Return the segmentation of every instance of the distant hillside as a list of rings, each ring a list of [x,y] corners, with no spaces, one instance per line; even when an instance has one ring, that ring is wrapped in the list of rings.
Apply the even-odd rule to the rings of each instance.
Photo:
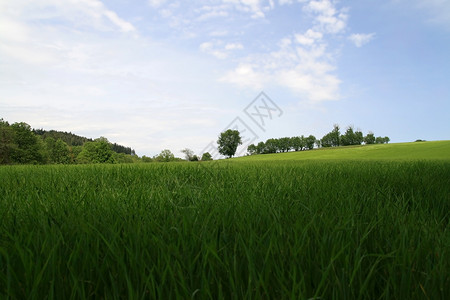
[[[44,140],[50,137],[54,138],[55,140],[60,139],[62,140],[70,146],[81,146],[88,142],[92,142],[94,139],[84,137],[74,134],[70,132],[66,132],[53,130],[33,129],[34,133],[41,136]],[[135,155],[135,150],[129,147],[123,146],[116,143],[112,143],[112,150],[117,153],[122,153],[126,154]]]
[[[305,151],[283,153],[271,154],[264,154],[241,157],[232,159],[238,161],[281,160],[450,160],[450,140],[445,141],[414,142],[408,143],[379,144],[359,146],[349,146],[329,148],[323,148]]]

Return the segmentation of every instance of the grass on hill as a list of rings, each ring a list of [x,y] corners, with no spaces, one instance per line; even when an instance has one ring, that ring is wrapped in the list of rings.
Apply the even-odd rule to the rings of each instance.
[[[428,142],[401,143],[387,144],[381,144],[358,146],[350,146],[331,148],[323,148],[305,151],[270,154],[257,155],[235,158],[238,160],[259,161],[257,160],[397,160],[450,160],[450,141],[432,141]]]

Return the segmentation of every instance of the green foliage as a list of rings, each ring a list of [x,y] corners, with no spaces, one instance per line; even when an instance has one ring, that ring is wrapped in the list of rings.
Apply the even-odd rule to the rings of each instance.
[[[186,148],[180,151],[185,154],[185,159],[188,161],[198,161],[198,158],[191,149]]]
[[[321,147],[328,148],[333,146],[333,135],[332,133],[328,133],[322,137],[321,142]]]
[[[291,142],[291,138],[287,137],[282,138],[278,139],[278,148],[280,152],[286,152],[290,151],[292,147]]]
[[[244,159],[263,157],[306,156],[319,153],[367,149],[366,153],[377,153],[373,149],[384,148],[395,149],[394,145],[370,146],[255,156],[202,164],[179,163],[175,164],[56,166],[8,166],[0,168],[0,195],[0,298],[5,299],[332,299],[447,299],[449,294],[450,238],[448,231],[450,205],[449,196],[450,163],[448,154],[440,161],[322,161],[291,161],[267,160],[259,162]],[[412,152],[425,148],[419,148],[434,143],[415,143]],[[443,151],[449,147],[436,144]]]
[[[292,137],[291,140],[292,149],[295,151],[301,151],[305,149],[306,147],[306,141],[304,136],[302,135],[303,136]]]
[[[148,163],[153,162],[153,159],[150,157],[148,157],[144,155],[145,156],[142,156],[141,160],[143,161],[141,162]]]
[[[83,147],[83,149],[77,157],[77,161],[80,163],[115,163],[113,152],[111,149],[111,145],[106,138],[102,137],[97,139],[93,142],[87,142]]]
[[[154,157],[154,161],[159,162],[172,162],[176,160],[174,155],[170,150],[166,149],[162,151],[160,151],[162,152],[158,155]]]
[[[376,140],[375,135],[374,137],[374,133],[370,132],[365,136],[364,141],[367,144],[375,144]]]
[[[131,163],[135,163],[135,160],[134,160],[132,155],[128,154],[122,153],[113,152],[113,161],[116,163],[120,164]]]
[[[235,130],[228,129],[220,134],[217,142],[218,146],[218,149],[219,153],[230,158],[235,155],[238,146],[242,144],[242,139],[241,139],[239,131]]]
[[[45,142],[49,138],[56,140],[60,139],[64,142],[69,146],[82,146],[86,143],[95,141],[92,139],[88,138],[77,135],[70,132],[67,132],[52,130],[47,131],[43,129],[33,129],[33,132],[37,135],[41,136]],[[134,150],[132,148],[123,146],[116,143],[111,144],[111,148],[114,152],[118,153],[122,153],[132,155],[136,155]]]
[[[375,143],[378,144],[382,144],[387,143],[385,144],[389,143],[390,140],[389,137],[384,137],[378,136],[380,137],[376,137]]]
[[[70,147],[71,160],[75,162],[78,156],[82,151],[83,150],[83,146],[74,146]]]
[[[382,137],[375,138],[374,134],[370,131],[364,138],[362,132],[358,130],[355,132],[352,126],[347,127],[345,134],[340,135],[340,129],[339,125],[335,124],[333,130],[325,135],[320,141],[316,141],[316,144],[318,144],[318,147],[324,147],[324,148],[341,146],[360,145],[364,142],[366,144],[387,143],[391,140],[387,137],[382,138]]]
[[[213,160],[213,159],[210,153],[208,152],[206,152],[202,154],[201,161],[209,161]]]
[[[323,137],[320,142],[320,145],[325,148],[330,147],[337,147],[343,144],[342,137],[340,133],[340,128],[338,124],[334,124],[333,129],[332,131],[328,133],[324,136]],[[344,139],[348,139],[349,138],[354,139],[353,127],[349,127],[349,130],[347,130],[349,137],[345,137]]]
[[[2,119],[0,119],[0,164],[9,164],[13,162],[12,155],[16,149],[17,148],[17,144],[15,144],[15,134],[9,123],[5,121]]]
[[[330,132],[331,142],[331,146],[339,146],[341,145],[340,136],[341,136],[340,132],[340,128],[338,124],[334,124],[333,126],[333,130]]]
[[[13,162],[21,164],[41,164],[46,162],[44,145],[41,140],[32,132],[30,125],[23,122],[15,123],[10,126],[13,131],[14,140],[13,143],[18,146],[15,146],[11,154],[11,158]]]
[[[312,150],[314,147],[316,140],[315,136],[311,135],[309,136],[305,139],[306,148],[309,148],[307,149]]]
[[[41,129],[33,129],[27,124],[23,122],[11,124],[0,118],[0,164],[44,164],[49,163],[53,164],[86,163],[114,163],[116,159],[123,163],[136,162],[140,162],[133,149],[116,144],[109,143],[106,138],[101,138],[94,141],[93,140],[70,133],[52,130],[48,131]],[[111,150],[115,152],[123,155],[115,155]]]
[[[361,145],[362,141],[363,143],[362,132],[358,131],[355,132],[352,126],[349,126],[346,131],[344,135],[341,136],[341,143],[343,146],[354,145]]]
[[[256,145],[252,144],[247,147],[248,154],[252,155],[255,154],[265,154],[283,152],[287,152],[291,150],[300,151],[308,149],[310,150],[313,149],[316,142],[316,138],[312,135],[305,138],[303,135],[300,137],[291,137],[293,138],[286,137],[278,139],[269,139],[265,142],[261,142]]]
[[[257,146],[253,144],[250,144],[247,148],[247,153],[250,155],[258,154],[257,151]]]
[[[266,146],[264,142],[259,142],[257,146],[255,147],[257,147],[257,151],[256,154],[262,154],[266,153]]]
[[[48,154],[50,163],[61,164],[68,164],[72,162],[73,160],[72,161],[70,150],[68,145],[61,139],[59,139],[55,141],[55,139],[51,137],[50,137],[45,140],[46,147]]]
[[[37,135],[41,136],[42,137],[44,141],[48,138],[52,138],[56,140],[60,139],[70,146],[81,146],[85,144],[87,142],[92,142],[93,140],[88,138],[76,135],[70,132],[65,132],[53,130],[48,131],[41,129],[34,129],[33,132]]]
[[[279,149],[279,143],[277,139],[275,139],[271,138],[273,139],[268,139],[265,143],[264,153],[276,153]]]

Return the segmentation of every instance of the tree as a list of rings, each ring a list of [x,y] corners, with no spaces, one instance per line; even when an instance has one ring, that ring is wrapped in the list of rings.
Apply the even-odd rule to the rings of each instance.
[[[338,124],[334,124],[333,129],[330,134],[331,134],[331,140],[332,146],[336,147],[341,145],[340,140],[340,128]]]
[[[322,147],[322,143],[320,139],[316,139],[315,143],[317,147],[317,148],[321,148]]]
[[[262,154],[266,153],[266,147],[265,143],[261,141],[261,143],[260,141],[256,147],[256,153],[258,154]]]
[[[346,131],[344,135],[342,135],[340,139],[343,146],[352,145],[354,145],[356,141],[356,136],[355,134],[352,126],[349,126]]]
[[[30,125],[23,122],[11,124],[11,127],[14,132],[14,142],[17,146],[11,154],[11,159],[15,162],[23,164],[41,164],[46,162],[44,152],[44,145],[40,139],[32,132]]]
[[[376,139],[373,132],[369,132],[364,139],[365,144],[373,144],[375,143]]]
[[[375,142],[377,144],[383,144],[384,142],[384,138],[380,136],[378,137],[376,137]]]
[[[226,156],[230,158],[235,155],[238,146],[242,144],[242,140],[239,131],[230,129],[229,129],[220,134],[217,142],[218,144],[218,149],[219,153]]]
[[[130,163],[134,163],[133,156],[130,154],[120,153],[113,151],[113,158],[115,163],[121,164]]]
[[[387,145],[390,141],[390,138],[386,136],[384,137],[384,141]]]
[[[265,152],[263,153],[275,153],[277,152],[279,148],[279,144],[277,139],[268,139],[265,143]]]
[[[0,164],[7,164],[12,163],[12,159],[11,156],[14,151],[17,147],[17,144],[14,143],[15,138],[13,129],[10,127],[9,123],[5,121],[2,119],[0,119]]]
[[[111,148],[111,145],[106,138],[100,137],[92,142],[88,142],[84,144],[83,149],[77,157],[78,162],[83,163],[115,163],[113,152]]]
[[[361,145],[364,141],[363,133],[359,130],[355,131],[356,144],[359,145]]]
[[[70,146],[71,159],[73,162],[77,162],[77,158],[80,153],[82,152],[83,148],[83,146],[72,146],[71,148]]]
[[[142,162],[147,163],[153,162],[153,159],[150,157],[148,157],[144,155],[142,157]]]
[[[332,147],[333,145],[333,140],[332,135],[333,134],[330,133],[326,134],[326,135],[322,137],[321,142],[321,146],[326,148],[327,147]]]
[[[322,147],[336,147],[341,145],[341,138],[340,129],[339,125],[335,124],[332,131],[328,133],[324,136],[323,137],[320,142]]]
[[[345,134],[341,136],[341,145],[347,146],[348,145],[361,145],[361,144],[363,141],[363,135],[361,131],[354,131],[353,127],[351,126],[349,126],[346,131]]]
[[[168,162],[175,161],[175,159],[174,155],[170,150],[166,149],[163,149],[159,155],[155,156],[154,160],[158,162]]]
[[[301,137],[295,136],[297,137],[292,137],[290,143],[294,151],[301,151],[303,147]]]
[[[201,161],[208,161],[213,160],[213,159],[210,153],[209,152],[205,152],[205,154],[204,152],[201,158]]]
[[[257,154],[257,146],[253,145],[255,144],[251,144],[247,147],[247,151],[249,155],[252,155]]]
[[[280,153],[281,152],[287,152],[292,149],[291,142],[291,138],[287,137],[283,137],[283,138],[278,139],[278,144]]]
[[[195,156],[193,151],[190,149],[186,148],[180,151],[185,154],[185,159],[188,161],[193,161],[194,156]]]
[[[48,137],[45,141],[45,142],[50,163],[63,164],[67,164],[71,162],[70,151],[70,150],[67,144],[61,139],[56,140],[52,137]]]
[[[311,135],[309,136],[305,139],[306,145],[306,147],[310,150],[312,150],[314,147],[314,143],[315,145],[316,140],[315,136]]]

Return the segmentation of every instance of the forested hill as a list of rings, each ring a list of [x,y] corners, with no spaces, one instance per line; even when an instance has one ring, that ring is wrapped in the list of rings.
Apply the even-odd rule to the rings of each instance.
[[[93,139],[84,137],[74,134],[70,132],[66,132],[53,130],[48,131],[43,129],[33,129],[33,132],[37,135],[41,136],[43,140],[51,137],[56,140],[60,139],[65,142],[69,146],[81,146],[88,142],[93,142]],[[122,153],[131,155],[135,155],[135,150],[129,147],[123,146],[116,143],[111,143],[111,148],[114,152],[118,153]]]
[[[18,122],[11,124],[0,118],[0,165],[5,164],[72,164],[95,163],[127,163],[140,162],[141,158],[138,157],[133,149],[114,143],[110,143],[105,137],[101,137],[94,140],[71,133],[52,130],[48,131],[41,129],[32,129],[29,124],[22,122]],[[146,158],[146,161],[151,160]]]
[[[42,129],[33,129],[33,132],[37,135],[41,136],[44,140],[50,137],[55,139],[56,140],[60,139],[62,140],[70,146],[82,146],[84,143],[93,141],[93,139],[88,138],[77,135],[70,132],[66,132],[53,130],[49,130],[49,131]]]

